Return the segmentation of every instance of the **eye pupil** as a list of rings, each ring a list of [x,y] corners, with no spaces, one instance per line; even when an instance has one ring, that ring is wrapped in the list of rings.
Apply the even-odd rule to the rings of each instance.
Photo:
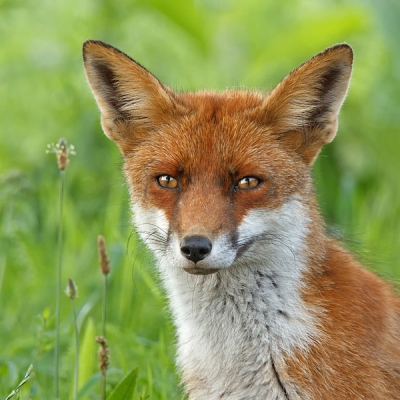
[[[173,177],[169,175],[162,175],[157,177],[157,181],[160,186],[166,188],[176,188],[178,185],[178,181]]]

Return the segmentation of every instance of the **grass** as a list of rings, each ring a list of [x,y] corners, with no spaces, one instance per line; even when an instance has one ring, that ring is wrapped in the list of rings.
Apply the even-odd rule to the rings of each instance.
[[[102,311],[102,337],[96,337],[96,340],[101,346],[98,352],[99,358],[99,367],[101,374],[101,387],[102,385],[101,394],[101,399],[104,400],[106,399],[106,379],[107,371],[109,364],[109,348],[106,341],[106,326],[107,316],[106,312],[107,308],[107,278],[110,272],[110,260],[107,253],[106,245],[105,240],[103,236],[99,235],[97,240],[99,261],[100,271],[103,276],[103,288]]]
[[[59,224],[58,228],[57,253],[57,264],[56,269],[57,273],[56,282],[56,329],[54,351],[54,393],[55,399],[59,399],[59,356],[60,346],[59,342],[60,321],[61,316],[60,312],[61,296],[62,265],[63,245],[63,225],[64,217],[63,213],[64,203],[65,181],[65,171],[69,163],[69,148],[67,142],[61,138],[56,146],[48,144],[46,154],[53,153],[56,155],[57,163],[60,173],[59,209],[59,216],[58,220]],[[75,320],[76,322],[76,316],[75,305],[73,302],[73,308]],[[76,333],[76,341],[78,340]],[[73,147],[71,149],[73,152]]]
[[[116,148],[101,132],[98,112],[84,78],[80,48],[85,39],[96,38],[111,43],[134,57],[167,84],[177,89],[222,88],[240,85],[269,89],[294,67],[315,53],[334,43],[345,41],[353,45],[355,52],[355,67],[350,91],[341,115],[339,132],[335,141],[324,149],[314,168],[318,195],[324,215],[335,231],[357,243],[370,268],[391,279],[400,279],[400,206],[399,157],[400,49],[398,44],[400,11],[397,3],[384,0],[380,2],[336,1],[322,3],[316,0],[288,2],[226,0],[217,3],[204,0],[190,2],[181,10],[160,0],[120,1],[103,0],[45,2],[39,8],[34,0],[6,1],[0,3],[0,33],[3,44],[0,60],[0,104],[0,257],[0,341],[3,345],[0,354],[0,398],[6,398],[23,379],[30,364],[34,365],[31,378],[20,390],[21,399],[53,399],[56,273],[58,218],[58,168],[43,153],[45,144],[63,137],[76,145],[77,153],[68,168],[64,205],[62,282],[73,276],[81,295],[75,300],[79,338],[79,399],[100,399],[101,381],[94,338],[102,334],[102,298],[104,279],[98,271],[96,239],[101,232],[106,236],[112,269],[107,279],[107,341],[110,351],[110,365],[107,375],[107,393],[127,374],[138,366],[135,399],[182,399],[174,362],[174,334],[165,298],[150,256],[132,231],[127,190],[120,169],[121,159]],[[74,320],[69,298],[62,296],[60,306],[60,399],[72,398],[75,355]]]
[[[31,364],[28,369],[23,379],[22,380],[14,390],[7,396],[6,400],[10,400],[11,399],[15,396],[19,394],[22,386],[26,384],[29,380],[30,379],[33,368],[33,365]]]
[[[78,295],[78,289],[74,281],[69,278],[66,290],[67,295],[71,300],[72,309],[73,315],[74,337],[75,341],[75,368],[74,373],[73,396],[73,400],[77,400],[78,394],[79,369],[79,334],[77,324],[77,315],[76,311],[75,300]],[[58,386],[58,383],[54,386]]]

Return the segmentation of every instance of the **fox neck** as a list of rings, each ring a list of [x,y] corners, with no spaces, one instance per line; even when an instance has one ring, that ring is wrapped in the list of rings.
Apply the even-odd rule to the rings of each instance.
[[[306,304],[302,298],[306,279],[311,273],[311,265],[317,264],[311,258],[316,251],[310,251],[308,243],[313,243],[314,247],[322,240],[318,233],[319,217],[315,212],[314,219],[307,216],[301,203],[295,200],[277,212],[276,227],[280,232],[278,241],[256,243],[251,250],[251,254],[236,262],[232,267],[207,276],[195,276],[174,268],[166,260],[160,259],[160,268],[170,301],[178,336],[178,361],[183,371],[183,376],[192,398],[221,398],[227,387],[237,396],[228,398],[256,398],[264,393],[276,393],[276,398],[298,398],[298,393],[281,377],[285,375],[285,358],[298,351],[306,351],[311,343],[318,340],[317,322],[319,309]],[[264,220],[261,211],[248,215],[247,224],[252,225]],[[243,376],[240,371],[249,371],[249,366],[254,367]],[[270,224],[274,224],[274,218],[269,218]]]

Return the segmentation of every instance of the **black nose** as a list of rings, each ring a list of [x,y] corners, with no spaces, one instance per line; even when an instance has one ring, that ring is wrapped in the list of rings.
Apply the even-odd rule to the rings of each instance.
[[[208,238],[201,236],[190,236],[183,239],[180,246],[181,252],[187,259],[196,263],[201,260],[202,260],[211,252],[212,246],[211,242]]]

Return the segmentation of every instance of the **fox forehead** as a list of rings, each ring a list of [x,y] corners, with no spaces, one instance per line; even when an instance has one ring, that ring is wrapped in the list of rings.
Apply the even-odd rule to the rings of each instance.
[[[136,132],[137,141],[131,150],[134,155],[125,160],[130,167],[144,168],[151,174],[159,174],[184,175],[192,180],[222,184],[246,176],[252,175],[265,179],[278,175],[284,170],[284,175],[290,177],[295,170],[307,172],[296,153],[290,154],[281,146],[269,127],[258,122],[254,115],[258,113],[262,102],[262,96],[256,92],[226,91],[222,93],[206,92],[177,94],[175,100],[184,105],[187,112],[139,136]]]

